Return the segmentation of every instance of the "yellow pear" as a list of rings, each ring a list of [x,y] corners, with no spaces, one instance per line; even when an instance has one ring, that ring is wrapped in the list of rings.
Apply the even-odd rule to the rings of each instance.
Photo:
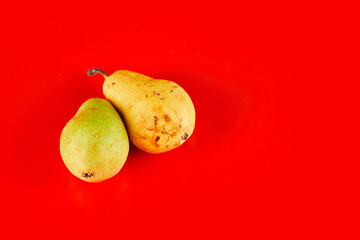
[[[189,96],[184,89],[174,82],[166,80],[156,79],[134,72],[126,70],[118,70],[109,76],[103,71],[99,69],[92,69],[87,72],[89,76],[99,73],[103,75],[105,79],[103,86],[103,92],[106,99],[112,103],[121,115],[124,121],[130,139],[135,146],[141,150],[151,153],[160,153],[168,151],[177,147],[183,143],[192,135],[195,125],[195,111],[194,106]]]

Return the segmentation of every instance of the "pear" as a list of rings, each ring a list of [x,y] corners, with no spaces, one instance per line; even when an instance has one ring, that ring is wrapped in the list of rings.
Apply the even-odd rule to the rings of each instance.
[[[103,71],[99,69],[92,69],[87,72],[89,76],[99,73],[104,76],[103,91],[105,98],[113,104],[123,118],[131,141],[137,148],[146,152],[153,153],[160,153],[168,151],[177,147],[184,143],[192,135],[195,125],[195,111],[193,103],[184,89],[174,82],[166,80],[156,79],[134,72],[126,70],[119,70],[109,76]]]
[[[123,166],[128,155],[129,149],[129,142],[126,130],[121,118],[113,106],[107,100],[98,98],[91,98],[82,104],[76,114],[66,125],[61,133],[60,144],[60,153],[65,164],[72,174],[81,179],[88,182],[99,182],[110,178],[117,174]]]

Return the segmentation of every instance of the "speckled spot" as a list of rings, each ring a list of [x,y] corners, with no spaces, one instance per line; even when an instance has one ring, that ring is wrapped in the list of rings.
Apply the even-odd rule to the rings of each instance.
[[[166,114],[165,113],[164,118],[166,122],[170,122],[171,121],[170,117]]]
[[[84,178],[90,178],[95,175],[94,174],[94,173],[91,172],[87,173],[89,172],[84,172],[83,175]]]
[[[155,127],[157,125],[158,117],[156,116],[154,116],[154,121]]]
[[[181,137],[183,141],[184,140],[188,139],[189,136],[188,133],[185,132],[183,136]]]

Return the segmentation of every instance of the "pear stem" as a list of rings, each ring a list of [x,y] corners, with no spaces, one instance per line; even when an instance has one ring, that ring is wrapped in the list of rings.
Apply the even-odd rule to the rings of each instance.
[[[91,69],[87,71],[87,75],[90,76],[97,75],[95,74],[100,74],[105,77],[108,77],[109,75],[107,73],[100,69],[94,68],[95,69]]]

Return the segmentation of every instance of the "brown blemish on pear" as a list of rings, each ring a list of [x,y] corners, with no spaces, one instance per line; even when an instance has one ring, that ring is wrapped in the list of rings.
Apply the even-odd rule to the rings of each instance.
[[[181,137],[183,140],[187,140],[189,136],[188,133],[185,132],[183,136]]]
[[[94,176],[94,173],[90,172],[84,172],[82,176],[85,178],[90,178]]]

